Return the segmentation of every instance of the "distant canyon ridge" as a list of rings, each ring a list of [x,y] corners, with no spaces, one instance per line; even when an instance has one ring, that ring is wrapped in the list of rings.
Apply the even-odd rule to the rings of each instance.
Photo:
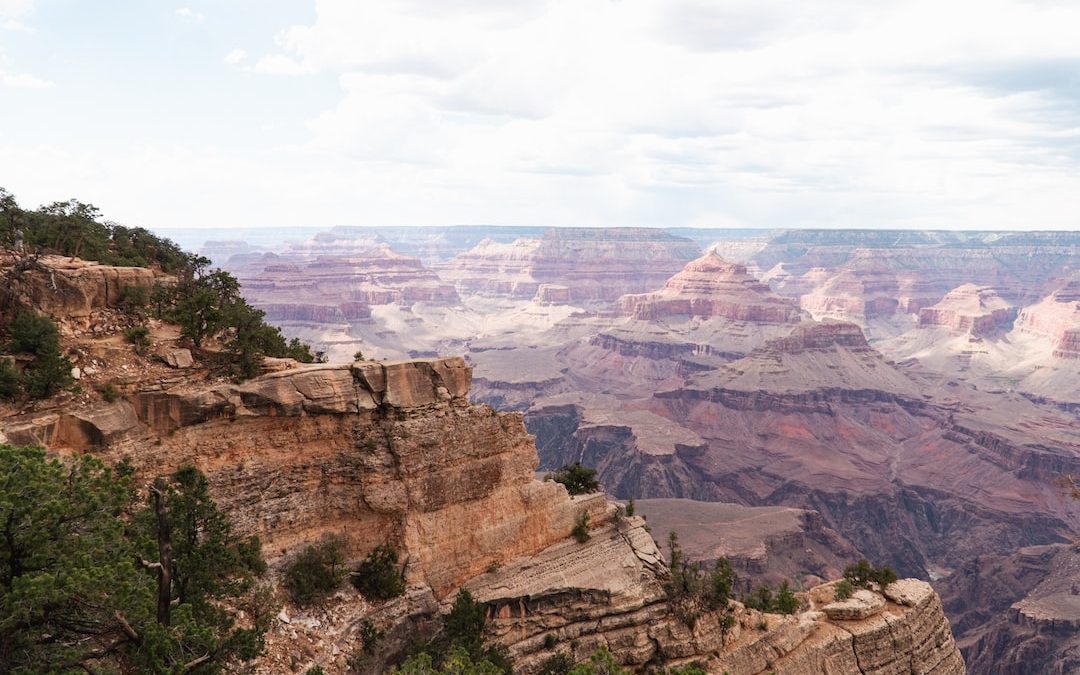
[[[834,578],[844,556],[861,554],[911,576],[935,580],[971,672],[1066,672],[1080,665],[1080,572],[1067,563],[1080,522],[1080,507],[1059,484],[1062,477],[1080,472],[1080,232],[777,231],[620,228],[468,228],[336,228],[287,242],[221,230],[195,248],[240,279],[243,295],[285,331],[325,351],[332,361],[351,360],[356,351],[377,360],[460,355],[474,368],[472,398],[500,409],[522,411],[546,470],[577,460],[597,468],[609,494],[654,505],[658,520],[690,532],[700,557],[725,555],[723,518],[707,510],[697,522],[681,516],[690,502],[795,508],[813,523],[799,531],[814,544],[785,574]],[[198,232],[168,233],[187,245]]]

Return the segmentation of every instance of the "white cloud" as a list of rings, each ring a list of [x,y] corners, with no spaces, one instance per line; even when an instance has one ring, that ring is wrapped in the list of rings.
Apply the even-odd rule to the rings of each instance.
[[[7,18],[5,19],[0,19],[0,29],[17,32],[21,32],[29,34],[35,33],[34,29],[15,19]]]
[[[223,62],[228,65],[237,65],[246,60],[247,54],[245,50],[237,48],[232,50],[224,57]]]
[[[0,16],[21,16],[30,12],[36,3],[36,0],[0,0]]]
[[[54,83],[48,80],[40,78],[24,72],[18,72],[12,70],[11,60],[4,54],[0,51],[0,86],[6,87],[40,89],[52,87]]]
[[[558,0],[358,3],[352,0],[316,0],[314,20],[285,29],[267,53],[229,52],[225,64],[267,76],[263,86],[295,87],[304,75],[335,78],[341,98],[307,121],[305,142],[248,156],[156,151],[113,158],[118,172],[132,181],[129,195],[150,179],[139,172],[152,160],[176,161],[170,176],[196,190],[201,179],[214,198],[171,208],[158,219],[212,223],[217,213],[247,224],[306,222],[390,224],[473,222],[561,224],[738,224],[763,226],[1076,227],[1080,204],[1080,88],[1072,74],[1080,69],[1080,5],[1009,0],[832,0],[796,5],[778,0]],[[259,122],[285,137],[292,125],[271,113]],[[265,211],[249,213],[228,204],[266,203]],[[202,16],[185,7],[181,16]]]
[[[191,19],[197,21],[202,21],[205,19],[205,15],[199,12],[197,12],[187,7],[183,7],[175,10],[176,15],[187,19]]]

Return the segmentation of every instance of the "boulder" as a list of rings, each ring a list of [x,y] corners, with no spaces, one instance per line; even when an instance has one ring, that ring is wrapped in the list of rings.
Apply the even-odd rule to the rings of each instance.
[[[826,615],[832,620],[852,621],[865,619],[880,612],[885,607],[885,599],[880,595],[868,590],[856,590],[850,598],[828,604],[822,608]]]

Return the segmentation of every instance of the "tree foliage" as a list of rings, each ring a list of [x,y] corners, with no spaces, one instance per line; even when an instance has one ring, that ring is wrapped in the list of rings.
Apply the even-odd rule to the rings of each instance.
[[[863,588],[869,588],[872,583],[877,585],[882,589],[898,579],[896,574],[889,566],[874,567],[865,559],[860,559],[858,563],[846,567],[843,575],[854,587]]]
[[[583,466],[579,461],[573,464],[564,466],[548,476],[552,480],[565,486],[570,495],[578,495],[596,492],[600,490],[600,484],[597,478],[597,470]]]
[[[24,249],[28,251],[80,257],[111,265],[151,267],[156,266],[169,273],[180,273],[188,264],[188,256],[178,245],[143,228],[130,228],[102,219],[100,211],[95,206],[72,199],[42,206],[35,210],[23,209],[12,194],[0,187],[0,244],[8,248],[15,244],[17,233],[22,233]]]
[[[512,672],[511,662],[503,650],[498,648],[484,648],[483,633],[487,615],[483,603],[477,602],[467,590],[461,589],[456,597],[450,612],[443,616],[441,629],[434,639],[420,646],[401,666],[397,672],[403,673],[476,673],[485,675]],[[477,670],[455,670],[455,668],[468,667]]]
[[[210,268],[210,259],[187,253],[174,243],[140,228],[129,228],[103,220],[97,207],[74,200],[53,203],[33,211],[22,209],[11,194],[0,188],[0,245],[10,248],[21,235],[25,252],[54,253],[81,257],[106,264],[157,267],[178,277],[177,284],[160,284],[152,289],[130,286],[124,288],[119,303],[122,309],[141,316],[148,305],[157,317],[179,324],[183,337],[199,348],[211,337],[220,337],[234,358],[233,371],[238,381],[257,375],[263,357],[286,357],[310,364],[323,357],[296,338],[287,341],[278,328],[265,324],[265,313],[249,305],[241,296],[239,282],[228,272]],[[60,376],[65,361],[41,356],[40,366],[25,387],[38,398],[49,396],[66,384]]]
[[[350,577],[354,586],[369,600],[384,600],[399,596],[404,592],[405,586],[401,570],[398,566],[398,553],[386,544],[380,544],[360,563],[357,569]]]
[[[790,586],[789,582],[785,579],[775,591],[767,584],[756,587],[743,601],[746,607],[768,613],[789,614],[795,613],[799,609],[800,603]]]
[[[738,579],[729,561],[722,557],[716,560],[712,569],[706,572],[702,565],[692,563],[687,559],[678,542],[678,535],[673,530],[669,535],[669,566],[670,576],[665,588],[674,613],[682,621],[689,626],[693,627],[703,613],[719,611],[718,619],[722,625],[728,625],[724,618],[728,615],[733,586]]]
[[[133,493],[128,475],[120,476],[88,454],[66,463],[48,458],[39,448],[0,446],[0,673],[83,672],[113,668],[139,672],[216,673],[230,664],[252,658],[261,650],[266,616],[250,628],[237,628],[229,606],[250,591],[252,577],[263,569],[256,540],[236,541],[227,522],[207,495],[205,478],[193,469],[184,469],[153,484],[151,503],[127,518]]]
[[[13,367],[1,369],[0,378],[8,383],[2,389],[7,394],[4,398],[13,398],[21,391],[32,398],[41,399],[50,397],[71,382],[72,363],[61,351],[58,328],[50,318],[32,311],[23,311],[14,318],[8,327],[9,339],[6,347],[10,352],[31,355],[33,359],[17,378],[17,387],[11,383]]]
[[[342,537],[329,534],[317,543],[308,545],[288,563],[283,572],[283,581],[285,588],[293,602],[302,606],[318,603],[339,587],[347,572],[345,565],[345,543]]]

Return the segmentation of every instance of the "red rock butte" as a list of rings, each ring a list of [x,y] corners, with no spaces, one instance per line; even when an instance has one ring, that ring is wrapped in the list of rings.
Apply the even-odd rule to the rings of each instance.
[[[622,312],[635,318],[646,320],[678,315],[707,318],[721,317],[728,320],[757,323],[788,323],[798,321],[800,310],[794,301],[776,296],[768,286],[749,274],[745,265],[728,262],[712,251],[692,261],[668,280],[662,290],[651,293],[627,295],[619,299],[619,307]]]

